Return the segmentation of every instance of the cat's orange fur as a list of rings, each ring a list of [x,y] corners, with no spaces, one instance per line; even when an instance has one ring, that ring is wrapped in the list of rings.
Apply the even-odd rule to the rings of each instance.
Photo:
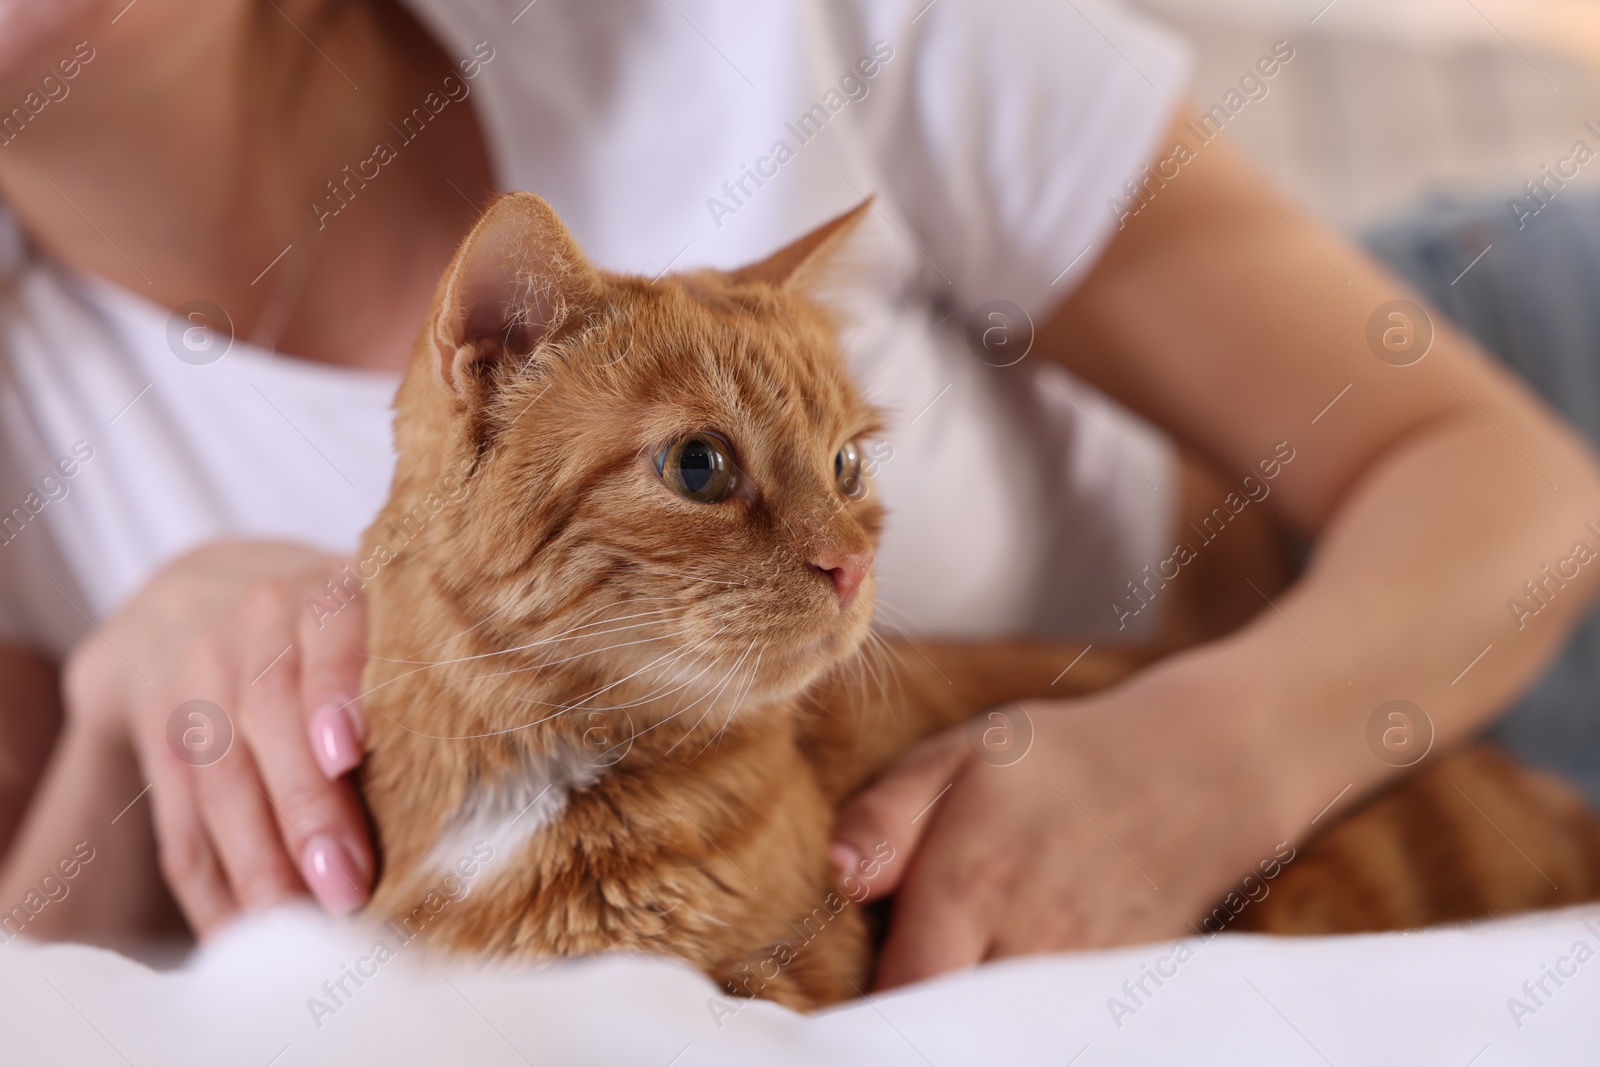
[[[1148,653],[1093,651],[1057,686],[1050,683],[1079,650],[1048,643],[917,646],[870,640],[871,577],[844,607],[826,570],[840,557],[872,551],[882,516],[874,496],[841,493],[832,466],[841,444],[872,432],[876,419],[847,376],[830,319],[808,292],[860,208],[744,271],[669,275],[654,282],[594,270],[541,199],[518,193],[498,199],[466,240],[442,282],[398,400],[399,462],[391,500],[367,537],[367,557],[382,575],[370,584],[369,745],[362,781],[379,837],[383,870],[371,909],[446,949],[528,958],[629,950],[680,956],[730,988],[807,1009],[865,990],[872,965],[865,925],[825,852],[834,806],[915,740],[1014,698],[1083,692],[1112,684],[1151,658]],[[1301,932],[1424,923],[1471,912],[1395,885],[1381,866],[1357,896],[1340,895],[1339,882],[1409,841],[1403,810],[1427,779],[1399,788],[1306,849],[1247,918],[1254,928]],[[1477,914],[1582,899],[1600,890],[1600,834],[1563,791],[1522,787],[1521,773],[1471,754],[1441,764],[1469,794],[1494,777],[1503,817],[1542,829],[1563,890],[1452,861],[1423,878],[1468,871],[1486,887],[1470,896]],[[686,500],[662,482],[654,457],[673,440],[697,431],[717,431],[732,445],[740,489],[718,504]]]

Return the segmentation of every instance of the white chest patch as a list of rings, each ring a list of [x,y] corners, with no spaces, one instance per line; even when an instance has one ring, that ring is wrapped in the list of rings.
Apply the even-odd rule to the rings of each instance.
[[[462,858],[473,854],[484,842],[491,846],[496,859],[509,859],[566,808],[571,791],[585,787],[598,780],[604,770],[563,745],[552,752],[539,755],[525,755],[519,768],[473,782],[459,811],[447,821],[429,857],[429,865],[448,874]]]

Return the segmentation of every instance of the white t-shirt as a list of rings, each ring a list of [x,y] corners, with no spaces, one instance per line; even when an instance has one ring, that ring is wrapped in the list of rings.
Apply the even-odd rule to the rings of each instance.
[[[747,264],[874,193],[877,207],[854,252],[845,347],[860,384],[890,421],[874,483],[890,514],[877,566],[887,616],[901,627],[952,635],[1115,632],[1111,601],[1170,538],[1175,468],[1162,437],[1037,356],[1000,368],[977,356],[965,324],[985,301],[1006,300],[1041,318],[1087,273],[1112,234],[1107,199],[1152,155],[1189,70],[1186,52],[1160,30],[1100,0],[809,0],[530,4],[523,0],[409,0],[449,54],[473,71],[465,106],[477,107],[499,188],[533,190],[548,199],[598,266],[653,276],[667,269]],[[389,407],[398,378],[285,358],[239,340],[215,363],[180,360],[183,323],[138,295],[39,260],[6,223],[0,250],[0,628],[60,653],[178,554],[216,537],[272,537],[352,553],[387,491],[393,463]],[[425,127],[411,144],[396,136],[395,151],[426,151]]]

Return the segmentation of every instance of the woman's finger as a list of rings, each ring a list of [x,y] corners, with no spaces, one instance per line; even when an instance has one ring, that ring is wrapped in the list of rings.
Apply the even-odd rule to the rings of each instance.
[[[347,914],[364,905],[369,896],[374,864],[365,820],[351,784],[343,779],[329,779],[315,761],[298,707],[298,693],[287,671],[275,681],[262,680],[241,704],[243,730],[282,826],[281,843],[296,860],[301,877],[322,905],[335,914]]]
[[[299,700],[304,689],[301,647],[291,642],[272,669],[262,672],[243,688],[239,700],[239,724],[244,741],[265,789],[264,797],[276,819],[279,852],[287,854],[305,884],[325,907],[337,914],[349,913],[364,904],[369,894],[374,864],[363,813],[349,782],[327,776],[314,757]],[[237,623],[240,640],[263,653],[283,639],[283,632],[295,630],[293,605],[252,605],[247,597]]]
[[[845,804],[836,817],[831,854],[843,875],[859,877],[869,888],[862,901],[879,898],[893,892],[902,883],[922,836],[929,826],[946,790],[950,788],[969,753],[960,734],[944,734],[913,747],[877,781]]]
[[[358,593],[345,589],[341,605],[335,610],[323,605],[301,611],[297,616],[298,645],[301,656],[301,705],[308,710],[308,730],[311,749],[325,777],[336,778],[355,768],[363,757],[364,725],[357,700],[365,660],[366,638],[365,601]]]
[[[291,627],[281,613],[275,618],[260,597],[246,596],[234,629],[204,636],[190,645],[181,663],[182,693],[214,701],[209,710],[189,713],[199,718],[195,728],[209,731],[205,744],[179,755],[193,765],[189,775],[200,809],[200,817],[238,905],[248,911],[262,910],[302,895],[303,887],[282,846],[276,817],[262,786],[245,727],[249,709],[245,694],[264,692],[241,677],[252,665],[254,657],[248,650],[282,646]]]
[[[904,871],[875,978],[875,989],[887,989],[979,964],[986,956],[995,924],[1006,907],[1011,866],[995,846],[998,829],[991,822],[992,814],[968,779],[958,782],[925,821],[930,822],[919,849]]]
[[[147,716],[140,727],[149,733],[138,748],[141,767],[150,785],[153,822],[158,849],[158,861],[163,877],[193,930],[203,939],[229,920],[239,909],[200,818],[196,795],[189,777],[192,767],[169,749],[164,719]]]
[[[301,881],[284,851],[277,820],[246,746],[236,742],[227,754],[215,763],[195,768],[191,773],[199,803],[201,820],[229,882],[235,901],[247,912],[261,911],[303,895]]]

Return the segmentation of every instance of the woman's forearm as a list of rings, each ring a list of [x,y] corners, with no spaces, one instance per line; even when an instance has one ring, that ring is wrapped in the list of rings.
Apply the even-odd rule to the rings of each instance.
[[[0,873],[0,945],[20,935],[35,939],[66,939],[119,944],[152,936],[170,925],[171,908],[160,882],[144,784],[129,750],[120,740],[80,724],[68,723]]]
[[[1600,589],[1600,477],[1587,451],[1554,423],[1504,407],[1496,410],[1498,429],[1480,412],[1437,421],[1413,436],[1355,482],[1325,529],[1307,573],[1234,638],[1215,647],[1210,656],[1224,668],[1258,675],[1262,700],[1245,716],[1262,747],[1258,757],[1278,763],[1286,833],[1303,828],[1347,785],[1346,802],[1419,757],[1429,741],[1439,749],[1472,734],[1505,708],[1555,654]],[[1399,706],[1378,710],[1390,700],[1409,701],[1418,711]]]

